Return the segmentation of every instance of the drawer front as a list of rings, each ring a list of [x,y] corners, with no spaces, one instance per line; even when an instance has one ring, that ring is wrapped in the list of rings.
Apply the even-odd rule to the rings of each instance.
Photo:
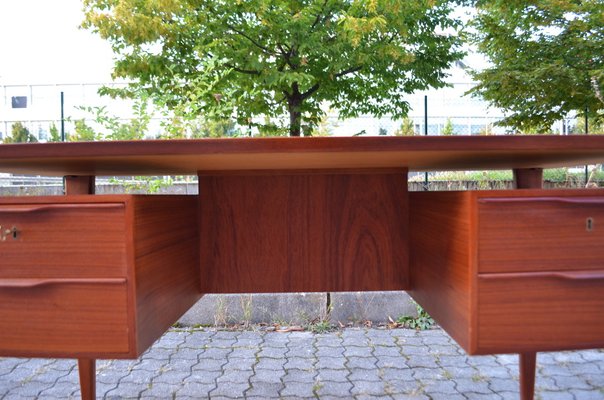
[[[521,272],[604,269],[604,197],[577,197],[545,197],[487,198],[478,200],[479,223],[478,228],[478,269],[480,273],[501,272]]]
[[[604,346],[604,271],[574,271],[570,272],[546,272],[519,274],[497,274],[483,275],[478,278],[478,345],[479,353],[495,353],[558,350],[578,348],[595,348]]]
[[[124,278],[99,280],[87,279],[60,280],[0,279],[0,354],[8,356],[39,356],[76,357],[80,355],[93,354],[97,355],[108,354],[127,353],[129,349],[127,310],[127,288]]]
[[[126,276],[126,244],[125,205],[120,203],[99,204],[54,204],[4,205],[0,206],[0,225],[2,229],[0,240],[0,279],[29,278],[105,278]]]

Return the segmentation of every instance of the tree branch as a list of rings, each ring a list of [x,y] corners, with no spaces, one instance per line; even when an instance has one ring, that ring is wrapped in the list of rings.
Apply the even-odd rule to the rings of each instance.
[[[316,84],[309,89],[309,90],[302,94],[301,93],[302,100],[305,100],[318,90],[320,88],[320,84],[318,83],[316,83]]]
[[[362,66],[355,66],[357,67],[352,67],[348,69],[342,71],[334,75],[335,78],[338,78],[346,75],[352,73],[360,71],[362,68]]]
[[[309,33],[312,32],[317,25],[321,20],[321,17],[325,8],[325,7],[327,4],[328,0],[324,0],[322,7],[321,5],[321,10],[317,15],[315,20],[311,26],[310,29]]]
[[[225,25],[234,32],[240,35],[249,41],[267,54],[272,55],[276,55],[275,53],[266,47],[262,45],[248,35],[241,31],[237,29],[233,26],[229,24]]]
[[[241,68],[238,67],[231,64],[225,64],[225,66],[234,70],[234,71],[246,74],[253,75],[260,75],[261,72],[260,71],[252,70],[248,70]]]

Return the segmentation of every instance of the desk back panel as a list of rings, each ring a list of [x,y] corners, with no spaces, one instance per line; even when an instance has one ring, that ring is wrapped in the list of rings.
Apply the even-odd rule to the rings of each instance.
[[[403,290],[408,288],[408,222],[407,171],[403,169],[368,170],[249,172],[200,173],[200,247],[202,292],[210,293],[389,290]]]

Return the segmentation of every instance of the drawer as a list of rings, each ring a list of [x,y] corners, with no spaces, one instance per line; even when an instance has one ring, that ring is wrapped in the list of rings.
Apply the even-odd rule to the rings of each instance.
[[[33,278],[106,278],[126,276],[126,244],[125,207],[123,203],[68,203],[64,204],[0,204],[0,224],[3,234],[0,238],[0,279]]]
[[[490,274],[480,275],[478,279],[478,353],[488,353],[559,350],[578,348],[596,348],[604,346],[604,271],[543,272],[514,274]]]
[[[125,278],[107,279],[0,279],[0,353],[4,356],[33,356],[70,357],[93,354],[97,357],[105,354],[114,355],[129,352],[129,333],[127,317],[127,286]]]
[[[552,196],[481,198],[478,202],[478,269],[479,273],[502,272],[525,272],[571,270],[604,270],[604,196]]]

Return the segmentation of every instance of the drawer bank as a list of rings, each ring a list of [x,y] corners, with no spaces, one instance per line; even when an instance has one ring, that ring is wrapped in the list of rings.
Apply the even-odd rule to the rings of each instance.
[[[407,290],[469,354],[518,353],[520,364],[520,399],[533,399],[537,352],[604,347],[604,190],[541,190],[542,168],[604,162],[604,137],[412,137],[231,139],[0,145],[0,172],[65,176],[65,197],[0,197],[0,356],[78,358],[82,399],[95,399],[95,360],[101,358],[137,358],[205,293]],[[407,192],[407,171],[513,169],[517,190],[461,192]],[[144,195],[94,195],[95,175],[198,175],[200,195],[180,196]]]

